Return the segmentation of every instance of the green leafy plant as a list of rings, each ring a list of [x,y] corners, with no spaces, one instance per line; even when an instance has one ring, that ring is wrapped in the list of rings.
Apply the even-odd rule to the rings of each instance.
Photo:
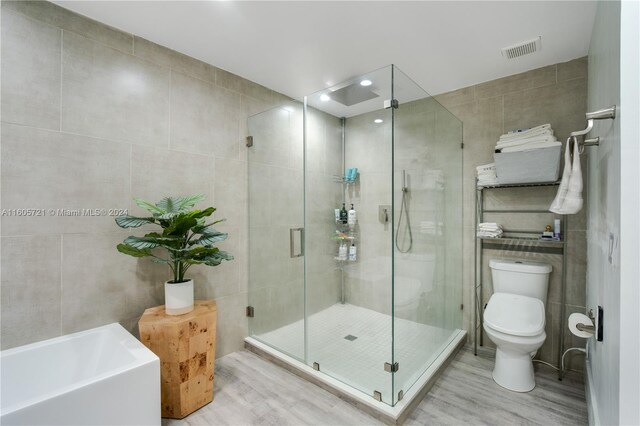
[[[162,232],[150,232],[141,237],[130,236],[117,246],[119,252],[135,257],[152,257],[152,262],[169,265],[173,275],[172,283],[178,283],[185,282],[184,276],[187,270],[194,264],[202,264],[210,266],[217,266],[224,260],[228,261],[234,259],[232,255],[213,246],[213,244],[227,239],[228,234],[217,231],[212,226],[223,220],[206,223],[207,218],[213,214],[216,209],[212,207],[208,207],[203,210],[190,210],[198,203],[206,198],[202,195],[196,195],[180,198],[167,197],[155,204],[139,199],[134,199],[137,205],[151,213],[150,217],[137,217],[126,215],[115,218],[116,224],[122,228],[134,228],[151,224],[160,226]]]

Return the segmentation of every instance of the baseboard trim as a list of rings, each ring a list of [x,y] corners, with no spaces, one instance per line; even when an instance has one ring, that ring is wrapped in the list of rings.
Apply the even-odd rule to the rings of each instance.
[[[601,425],[600,419],[598,411],[597,399],[594,392],[593,377],[592,379],[591,366],[589,360],[585,360],[585,373],[586,377],[585,384],[585,390],[587,406],[588,413],[589,425],[592,426]]]

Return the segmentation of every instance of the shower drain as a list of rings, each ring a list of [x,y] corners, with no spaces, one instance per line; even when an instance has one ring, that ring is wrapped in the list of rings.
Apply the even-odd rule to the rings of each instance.
[[[357,337],[352,335],[348,335],[343,338],[350,341],[353,341],[357,339]]]

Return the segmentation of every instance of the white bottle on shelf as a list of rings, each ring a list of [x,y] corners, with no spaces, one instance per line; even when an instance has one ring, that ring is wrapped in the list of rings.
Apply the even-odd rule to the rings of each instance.
[[[350,245],[348,259],[350,261],[355,261],[356,259],[356,247],[354,242]]]
[[[338,256],[338,260],[347,260],[347,256],[348,250],[347,245],[343,242],[341,242],[339,248]]]
[[[356,216],[356,212],[353,204],[351,204],[351,208],[348,212],[348,224],[350,227],[354,227],[356,223],[357,218]]]

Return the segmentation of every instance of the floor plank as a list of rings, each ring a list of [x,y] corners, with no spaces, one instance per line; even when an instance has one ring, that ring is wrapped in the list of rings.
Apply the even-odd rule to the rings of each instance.
[[[537,387],[530,393],[509,392],[492,381],[493,355],[492,351],[483,351],[476,357],[468,348],[461,350],[424,399],[406,421],[406,425],[587,425],[588,423],[583,381],[581,375],[572,373],[562,381],[558,381],[555,371],[547,367],[536,365]],[[382,425],[378,421],[337,397],[248,351],[238,351],[216,361],[214,401],[182,420],[163,419],[163,426],[235,425]]]

